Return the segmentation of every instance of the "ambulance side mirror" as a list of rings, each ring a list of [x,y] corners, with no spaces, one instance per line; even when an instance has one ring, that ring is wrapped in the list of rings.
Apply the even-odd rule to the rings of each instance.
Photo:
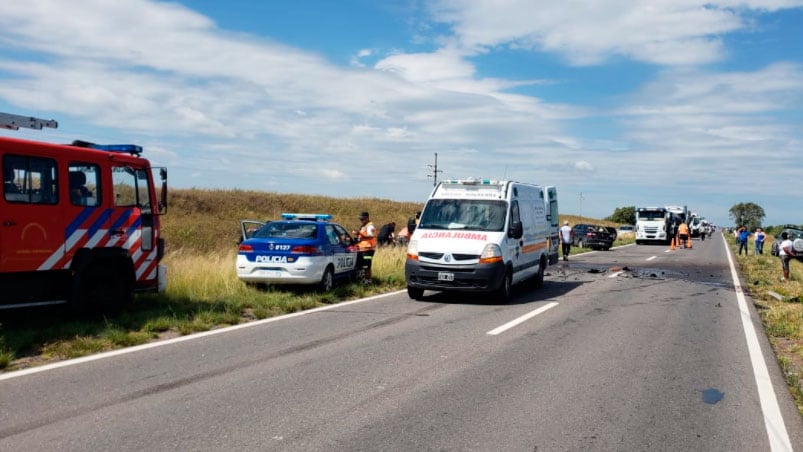
[[[518,239],[523,236],[523,224],[519,221],[513,221],[509,229],[508,234],[509,238]]]

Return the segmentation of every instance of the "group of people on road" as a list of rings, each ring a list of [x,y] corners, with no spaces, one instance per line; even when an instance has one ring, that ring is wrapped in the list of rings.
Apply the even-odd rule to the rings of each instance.
[[[766,235],[762,228],[756,228],[755,233],[751,233],[745,226],[742,226],[734,232],[736,241],[738,245],[738,254],[741,255],[743,250],[746,257],[748,254],[748,243],[750,238],[754,236],[754,255],[762,255],[765,241]],[[790,278],[790,259],[796,255],[792,241],[785,230],[780,236],[781,243],[778,246],[778,254],[782,264],[783,280],[787,282]]]
[[[738,245],[738,254],[741,255],[743,250],[745,255],[749,255],[748,250],[748,245],[749,239],[755,235],[754,242],[754,254],[759,255],[763,254],[763,249],[766,235],[762,228],[758,227],[756,230],[755,234],[751,233],[745,226],[741,226],[735,233],[735,237]]]
[[[363,211],[359,216],[361,226],[359,230],[353,230],[352,233],[355,239],[358,250],[357,268],[364,268],[364,278],[366,282],[371,282],[371,269],[373,257],[378,246],[383,246],[400,244],[405,245],[417,225],[420,218],[421,212],[417,212],[414,218],[411,217],[408,225],[397,234],[395,230],[396,226],[396,222],[390,222],[383,225],[377,230],[370,218],[369,212]]]
[[[408,224],[397,233],[396,230],[396,223],[394,222],[387,223],[381,226],[378,231],[377,240],[379,246],[396,245],[406,245],[419,222],[421,213],[420,211],[415,214],[415,216],[408,219]]]
[[[398,243],[405,244],[412,234],[420,219],[421,211],[416,213],[415,218],[411,217],[406,227],[396,236],[395,232],[396,222],[391,222],[383,225],[378,231],[371,221],[368,212],[362,212],[359,217],[361,224],[359,231],[353,231],[360,251],[360,257],[357,264],[365,266],[365,279],[371,281],[371,262],[376,248],[380,245],[392,245]],[[735,235],[738,246],[738,253],[748,255],[748,243],[750,238],[754,236],[754,255],[762,255],[766,234],[761,227],[757,228],[754,235],[744,225],[735,231]],[[780,235],[782,242],[778,248],[782,264],[784,280],[789,280],[789,261],[795,254],[793,243],[788,237],[788,233],[784,232]],[[563,261],[568,261],[574,238],[573,230],[569,225],[569,221],[564,221],[559,231]],[[690,239],[688,227],[684,230],[679,227],[678,235],[681,242]]]

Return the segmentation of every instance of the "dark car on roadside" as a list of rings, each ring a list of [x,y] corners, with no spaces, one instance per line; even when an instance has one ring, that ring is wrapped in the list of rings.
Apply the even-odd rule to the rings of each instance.
[[[775,235],[771,247],[771,254],[775,256],[779,256],[779,248],[782,241],[781,234],[785,231],[788,235],[788,239],[792,240],[796,254],[798,253],[795,257],[799,260],[803,261],[803,236],[803,229],[791,227],[784,227],[779,233]]]
[[[607,227],[596,224],[588,224],[582,223],[576,225],[572,228],[574,237],[573,245],[581,248],[586,247],[594,249],[609,250],[612,246],[616,236]]]

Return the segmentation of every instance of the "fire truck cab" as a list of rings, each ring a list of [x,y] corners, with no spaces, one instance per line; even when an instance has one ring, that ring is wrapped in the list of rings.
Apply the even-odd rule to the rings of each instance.
[[[0,196],[0,309],[68,303],[78,310],[116,308],[128,302],[135,291],[162,291],[166,284],[166,267],[160,264],[164,251],[164,241],[160,235],[160,217],[167,209],[167,172],[165,168],[154,168],[141,156],[142,148],[135,145],[101,145],[80,141],[66,145],[0,137],[0,164],[3,176],[3,188]],[[0,126],[7,129],[57,127],[57,122],[0,113]],[[162,181],[161,189],[154,185],[154,172]]]

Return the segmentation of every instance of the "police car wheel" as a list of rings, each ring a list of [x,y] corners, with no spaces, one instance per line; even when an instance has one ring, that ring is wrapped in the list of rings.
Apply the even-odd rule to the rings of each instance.
[[[334,285],[334,274],[331,266],[327,267],[323,274],[321,281],[319,284],[320,291],[327,292],[331,291]]]

